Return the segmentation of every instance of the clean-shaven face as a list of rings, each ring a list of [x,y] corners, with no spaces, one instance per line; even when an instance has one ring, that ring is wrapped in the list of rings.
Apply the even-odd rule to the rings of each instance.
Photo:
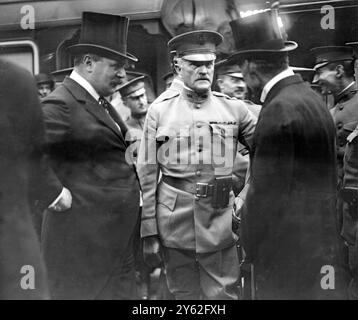
[[[183,58],[178,60],[179,70],[179,74],[181,78],[185,85],[197,93],[201,93],[206,92],[210,90],[213,79],[214,69],[214,60],[206,61],[191,61]]]
[[[52,88],[51,84],[47,83],[37,84],[38,89],[38,93],[40,97],[40,98],[44,98],[51,93],[52,89]]]
[[[130,108],[132,116],[143,116],[147,113],[148,105],[147,96],[145,90],[142,94],[129,97],[125,97],[125,104]]]

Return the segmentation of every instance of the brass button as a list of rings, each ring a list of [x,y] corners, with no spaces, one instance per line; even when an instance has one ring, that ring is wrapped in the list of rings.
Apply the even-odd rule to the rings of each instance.
[[[197,122],[196,126],[197,128],[201,128],[202,127],[202,123],[201,122]]]
[[[198,171],[197,170],[195,174],[197,175],[195,176],[201,176],[201,171],[199,170]]]
[[[338,124],[337,122],[337,128],[340,129],[344,126],[343,125],[340,121]]]
[[[344,106],[342,105],[340,105],[339,108],[339,110],[343,110]]]

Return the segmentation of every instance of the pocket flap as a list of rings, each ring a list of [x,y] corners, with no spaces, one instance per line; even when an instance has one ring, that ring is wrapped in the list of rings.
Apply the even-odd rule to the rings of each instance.
[[[173,192],[172,192],[166,188],[161,188],[161,189],[157,198],[157,202],[165,206],[170,210],[172,211],[174,210],[177,198],[177,193]]]

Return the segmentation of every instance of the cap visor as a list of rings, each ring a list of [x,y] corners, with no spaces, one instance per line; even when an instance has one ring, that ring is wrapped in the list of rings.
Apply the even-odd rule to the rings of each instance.
[[[183,55],[182,58],[186,60],[193,61],[212,61],[216,59],[216,55],[212,53],[194,53],[196,54],[191,54]]]

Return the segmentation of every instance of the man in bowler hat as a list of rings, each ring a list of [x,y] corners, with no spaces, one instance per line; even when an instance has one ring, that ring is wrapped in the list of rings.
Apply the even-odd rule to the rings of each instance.
[[[135,286],[132,247],[132,238],[139,212],[139,188],[134,167],[126,162],[125,153],[127,146],[125,139],[127,128],[120,116],[106,98],[113,94],[125,76],[124,66],[127,60],[138,61],[135,57],[127,52],[127,41],[128,17],[90,12],[83,12],[80,42],[68,48],[74,57],[74,70],[55,91],[43,101],[43,109],[47,138],[46,149],[57,177],[57,185],[61,186],[63,191],[46,212],[43,223],[42,238],[43,251],[48,270],[51,295],[55,299],[129,299],[135,297]],[[67,198],[72,198],[72,204]]]
[[[336,163],[335,152],[335,131],[331,116],[321,100],[301,78],[288,68],[288,52],[296,48],[298,44],[286,40],[284,29],[279,26],[277,11],[275,9],[230,22],[238,51],[229,58],[238,63],[242,71],[246,84],[261,97],[262,107],[254,136],[251,158],[251,180],[242,214],[242,231],[243,245],[247,255],[247,261],[254,264],[257,292],[257,297],[261,299],[304,299],[337,298],[341,297],[338,283],[339,273],[335,248],[338,235],[335,228]],[[331,285],[331,290],[321,286],[324,266],[333,266],[335,283]]]

